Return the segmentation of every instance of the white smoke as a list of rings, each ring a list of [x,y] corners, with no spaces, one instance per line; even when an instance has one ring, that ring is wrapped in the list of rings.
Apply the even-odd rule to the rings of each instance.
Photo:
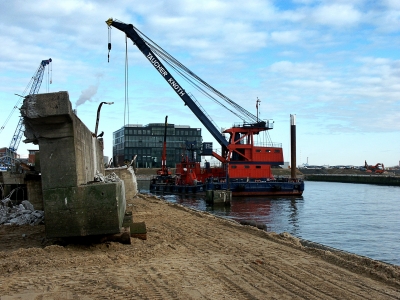
[[[86,89],[82,91],[80,96],[78,100],[76,102],[76,108],[81,105],[85,103],[87,101],[91,101],[92,97],[97,93],[98,88],[98,84],[96,85],[92,85],[90,86]]]
[[[82,91],[80,96],[78,100],[76,102],[76,108],[81,105],[85,103],[87,101],[92,101],[92,99],[96,94],[97,93],[101,78],[103,77],[103,74],[101,73],[97,73],[96,75],[95,73],[96,81],[96,85],[92,85],[90,86],[86,89]]]

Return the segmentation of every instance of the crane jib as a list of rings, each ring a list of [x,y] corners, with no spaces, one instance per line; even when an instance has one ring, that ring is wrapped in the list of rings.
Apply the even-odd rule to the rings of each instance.
[[[196,116],[199,120],[208,130],[211,134],[225,150],[229,143],[214,124],[210,121],[203,111],[186,92],[175,79],[167,70],[165,66],[161,63],[157,56],[153,53],[145,41],[136,31],[133,25],[114,21],[110,19],[106,21],[108,26],[112,26],[124,32],[129,37],[142,53],[162,76],[175,91],[182,100],[191,110]]]
[[[151,54],[153,53],[150,53],[146,56],[153,65],[160,73],[162,75],[168,78],[167,81],[172,87],[176,92],[178,95],[183,96],[186,94],[182,88],[180,86],[173,78],[164,68],[160,62]]]

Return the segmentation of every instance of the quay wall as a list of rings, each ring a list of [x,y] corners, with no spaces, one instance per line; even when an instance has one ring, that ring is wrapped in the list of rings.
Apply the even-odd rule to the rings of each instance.
[[[348,175],[330,174],[305,174],[304,179],[308,181],[315,181],[336,182],[349,183],[372,184],[384,185],[395,186],[400,186],[400,176],[396,176],[374,175],[352,175],[346,174]]]

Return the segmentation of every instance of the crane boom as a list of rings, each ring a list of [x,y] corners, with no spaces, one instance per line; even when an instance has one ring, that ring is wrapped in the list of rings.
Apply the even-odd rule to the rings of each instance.
[[[176,93],[191,110],[199,120],[206,128],[215,139],[223,148],[227,147],[229,143],[219,130],[218,130],[205,114],[196,104],[193,100],[180,85],[161,62],[158,58],[148,46],[145,41],[141,38],[134,28],[132,24],[127,24],[119,22],[109,19],[106,23],[110,26],[112,26],[124,32],[134,43],[143,54],[149,61],[153,66],[162,76]]]
[[[37,94],[40,88],[42,81],[44,73],[45,67],[51,63],[52,59],[51,58],[47,60],[42,60],[38,68],[38,69],[33,77],[33,80],[29,95],[33,95]],[[16,152],[19,146],[24,130],[23,118],[21,117],[20,116],[19,122],[17,126],[12,139],[10,143],[9,149],[13,152]]]

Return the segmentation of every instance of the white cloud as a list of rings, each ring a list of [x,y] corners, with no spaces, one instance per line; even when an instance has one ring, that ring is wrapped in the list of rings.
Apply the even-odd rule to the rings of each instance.
[[[396,131],[400,130],[400,122],[393,116],[400,108],[400,61],[381,58],[364,57],[357,60],[361,65],[348,65],[346,73],[342,73],[338,67],[333,68],[328,65],[309,63],[298,63],[287,61],[278,62],[271,65],[265,79],[266,88],[269,92],[271,97],[281,105],[289,107],[297,107],[297,113],[307,115],[312,119],[314,115],[318,121],[331,120],[326,129],[333,133],[340,131],[341,126],[334,125],[346,123],[346,132],[357,132],[362,131],[375,132]],[[297,98],[290,96],[296,92]],[[382,118],[388,114],[391,118]]]
[[[317,24],[326,25],[334,27],[340,27],[357,26],[361,20],[362,13],[356,9],[352,6],[347,4],[328,4],[317,7],[310,15]]]
[[[82,91],[95,83],[97,73],[104,73],[93,102],[87,101],[78,108],[83,119],[86,115],[91,123],[99,98],[117,102],[113,107],[113,116],[123,114],[124,72],[125,44],[124,34],[117,29],[112,30],[111,62],[107,64],[107,27],[104,21],[111,17],[133,24],[197,74],[246,108],[253,108],[256,97],[262,99],[262,111],[273,118],[296,112],[312,124],[308,129],[313,133],[363,132],[400,130],[396,112],[400,110],[400,64],[398,57],[400,22],[399,1],[391,0],[380,2],[357,0],[330,1],[326,0],[299,0],[285,3],[261,0],[244,2],[240,0],[190,1],[178,0],[164,1],[158,0],[150,1],[122,0],[117,3],[97,0],[56,2],[41,0],[33,2],[17,0],[0,2],[0,11],[4,12],[0,21],[0,34],[3,46],[0,58],[0,94],[2,103],[10,104],[10,111],[15,101],[9,97],[24,88],[42,59],[53,58],[53,91],[68,90],[73,103],[78,100]],[[129,42],[130,90],[135,108],[141,109],[150,103],[164,113],[170,106],[172,112],[186,109],[136,47]],[[217,121],[229,123],[234,120],[221,113]],[[112,119],[109,132],[123,125]],[[149,118],[145,111],[140,116],[144,121]],[[105,113],[101,120],[106,124],[109,116]],[[159,99],[169,99],[161,104]],[[4,118],[4,113],[0,112],[0,119]],[[160,117],[154,109],[155,118]]]
[[[267,72],[279,73],[283,76],[290,78],[294,77],[307,78],[311,77],[320,76],[328,70],[323,70],[323,64],[309,62],[305,63],[294,63],[290,61],[280,61],[275,63],[271,64]]]
[[[296,31],[277,31],[271,32],[271,40],[279,44],[290,44],[298,42],[300,38],[300,31],[294,30]]]
[[[394,10],[400,10],[400,2],[397,0],[384,0],[383,3],[389,8],[387,9]]]

